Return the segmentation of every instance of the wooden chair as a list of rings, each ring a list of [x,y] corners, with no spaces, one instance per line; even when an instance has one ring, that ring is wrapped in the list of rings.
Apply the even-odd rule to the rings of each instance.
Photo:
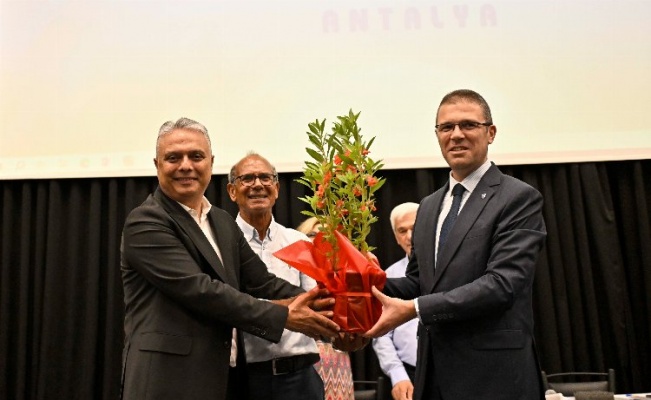
[[[608,369],[608,373],[600,372],[571,372],[547,374],[542,370],[542,376],[543,384],[545,389],[551,389],[566,396],[574,396],[574,392],[581,392],[596,391],[616,393],[615,386],[615,373],[614,369]]]

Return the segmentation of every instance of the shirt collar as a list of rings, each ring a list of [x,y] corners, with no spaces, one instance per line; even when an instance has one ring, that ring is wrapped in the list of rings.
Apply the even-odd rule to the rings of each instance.
[[[208,199],[204,196],[201,203],[202,215],[199,215],[197,211],[179,202],[178,202],[193,218],[199,222],[201,222],[206,219],[208,214],[212,207],[212,206]]]
[[[448,194],[451,195],[452,190],[457,183],[461,183],[469,194],[473,192],[476,187],[483,176],[488,170],[492,164],[490,160],[486,160],[483,164],[470,174],[466,178],[460,182],[453,178],[451,171],[450,173]]]
[[[254,239],[260,241],[258,233],[256,229],[242,218],[239,213],[237,214],[236,221],[243,233],[248,242],[249,241]],[[274,218],[272,214],[272,219],[269,228],[268,228],[265,236],[268,240],[272,241],[275,236],[276,230],[276,226]]]

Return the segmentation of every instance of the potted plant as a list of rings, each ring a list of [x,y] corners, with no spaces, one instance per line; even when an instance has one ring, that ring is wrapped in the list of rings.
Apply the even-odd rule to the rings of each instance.
[[[347,115],[339,116],[329,132],[325,128],[326,120],[311,122],[307,134],[311,147],[305,148],[311,160],[306,161],[302,177],[296,180],[310,189],[312,194],[299,198],[311,207],[302,214],[316,217],[322,227],[312,243],[300,241],[278,251],[274,255],[312,277],[335,297],[334,319],[345,332],[356,333],[366,332],[377,320],[381,313],[381,303],[371,295],[371,286],[383,287],[386,277],[372,253],[373,248],[366,241],[372,223],[377,221],[374,193],[383,186],[385,179],[376,175],[383,165],[369,156],[374,137],[365,142],[357,122],[360,113],[354,114],[351,109]]]

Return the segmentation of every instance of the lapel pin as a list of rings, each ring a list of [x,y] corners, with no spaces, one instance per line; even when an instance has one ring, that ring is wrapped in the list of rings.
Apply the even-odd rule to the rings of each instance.
[[[481,196],[482,200],[483,199],[486,197],[486,193],[482,193]]]

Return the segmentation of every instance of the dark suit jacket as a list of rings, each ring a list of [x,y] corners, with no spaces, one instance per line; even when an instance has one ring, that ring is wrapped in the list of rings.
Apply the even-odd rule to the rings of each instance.
[[[266,266],[250,248],[233,218],[224,211],[213,206],[208,217],[223,259],[223,265],[198,225],[184,209],[157,189],[144,203],[129,214],[124,227],[122,250],[122,272],[126,310],[125,321],[125,345],[123,353],[123,375],[122,398],[136,400],[157,399],[220,400],[226,397],[233,327],[276,342],[280,340],[287,317],[288,309],[256,298],[272,299],[289,297],[299,294],[302,290],[269,273]]]
[[[413,251],[406,278],[389,279],[384,291],[390,295],[407,299],[418,297],[420,317],[418,359],[414,399],[423,399],[426,386],[435,379],[439,384],[443,399],[460,399],[523,400],[544,398],[539,368],[533,337],[532,286],[536,261],[546,235],[542,212],[542,197],[538,191],[517,179],[504,175],[493,165],[482,178],[462,209],[435,266],[435,237],[440,208],[448,185],[425,198],[420,204],[413,233]]]

